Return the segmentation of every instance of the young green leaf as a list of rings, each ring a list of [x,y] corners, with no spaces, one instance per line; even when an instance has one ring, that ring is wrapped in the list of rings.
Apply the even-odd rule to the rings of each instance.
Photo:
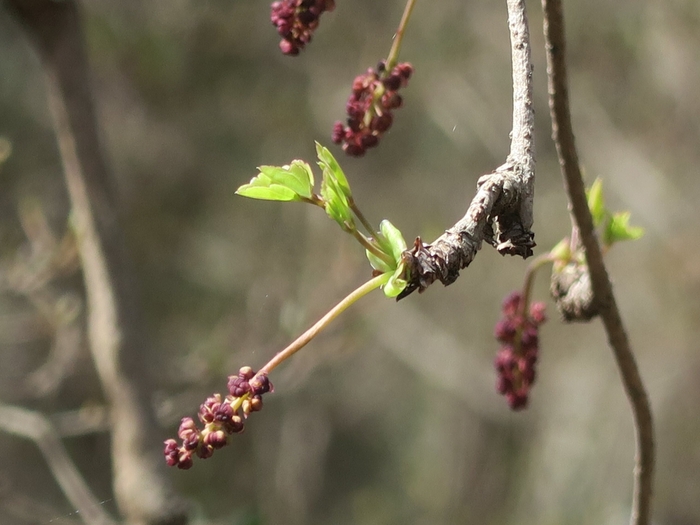
[[[289,188],[278,184],[273,183],[269,176],[262,173],[252,179],[249,184],[245,184],[239,187],[236,194],[246,197],[255,199],[281,201],[293,201],[300,200],[299,195]]]
[[[638,227],[629,226],[630,212],[620,212],[612,215],[606,225],[603,235],[603,243],[608,246],[620,241],[627,240],[634,240],[640,238],[644,232],[643,228]]]
[[[383,273],[386,273],[394,271],[394,268],[381,258],[377,256],[368,250],[366,250],[366,255],[373,269]]]
[[[600,225],[605,217],[608,213],[605,207],[603,192],[602,179],[597,178],[587,191],[587,200],[589,209],[593,218],[594,228]]]
[[[325,176],[325,173],[321,187],[321,195],[325,204],[325,209],[328,215],[340,225],[343,230],[347,231],[355,228],[353,215],[347,198],[335,178]]]
[[[288,188],[278,185],[272,185],[268,187],[255,186],[249,184],[240,187],[236,192],[236,194],[246,197],[260,200],[281,201],[296,201],[300,200],[298,195]]]
[[[311,199],[314,181],[310,166],[305,162],[295,159],[291,164],[280,167],[274,166],[262,166],[258,168],[260,173],[248,183],[239,187],[236,193],[243,196],[256,199],[282,201],[298,201],[304,199]]]
[[[289,188],[302,197],[309,199],[312,195],[314,182],[313,174],[310,166],[306,162],[299,160],[294,160],[291,164],[280,167],[274,166],[262,166],[258,168],[260,172],[270,178],[272,182]]]
[[[323,172],[324,181],[329,178],[336,180],[338,188],[349,202],[352,200],[352,194],[346,177],[343,171],[334,157],[327,148],[316,142],[316,146],[317,156],[319,160],[318,164],[321,168]]]
[[[393,298],[397,296],[404,290],[407,285],[407,281],[403,278],[405,269],[404,264],[401,263],[393,274],[382,288],[385,295],[390,298]]]
[[[401,256],[407,247],[406,243],[400,231],[389,221],[385,219],[380,224],[380,231],[384,240],[386,240],[389,249],[388,253],[395,259],[397,267],[401,260]]]

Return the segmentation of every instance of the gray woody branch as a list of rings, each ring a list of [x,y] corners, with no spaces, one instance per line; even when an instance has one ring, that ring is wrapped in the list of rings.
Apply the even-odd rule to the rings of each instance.
[[[398,299],[402,299],[417,290],[421,292],[438,279],[446,286],[456,281],[460,271],[471,263],[484,240],[495,247],[501,254],[519,255],[525,258],[530,256],[535,245],[532,232],[535,167],[534,150],[534,121],[531,50],[529,31],[524,0],[507,0],[508,16],[511,43],[513,86],[513,128],[511,134],[511,149],[505,163],[493,172],[479,178],[477,192],[464,217],[431,244],[425,244],[417,237],[413,248],[403,253],[409,274],[409,283]]]
[[[612,285],[606,269],[588,206],[572,128],[568,96],[568,84],[565,57],[565,43],[563,14],[561,0],[542,0],[544,12],[544,29],[546,45],[549,99],[553,136],[573,216],[580,234],[580,241],[584,248],[596,307],[602,320],[619,369],[624,388],[631,405],[635,424],[636,453],[634,476],[634,489],[630,524],[635,525],[648,525],[651,521],[652,484],[654,467],[654,453],[653,421],[649,402],[613,292]]]
[[[144,360],[147,345],[118,217],[116,202],[106,161],[101,153],[86,54],[83,46],[80,14],[75,0],[5,0],[24,27],[39,53],[46,75],[48,96],[69,195],[87,295],[89,340],[93,358],[109,407],[115,499],[128,523],[143,525],[174,525],[186,522],[186,515],[166,476],[155,416],[149,402],[149,379]]]

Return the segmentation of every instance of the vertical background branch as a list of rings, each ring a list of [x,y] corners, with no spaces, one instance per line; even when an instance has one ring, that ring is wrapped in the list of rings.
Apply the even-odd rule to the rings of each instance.
[[[101,150],[78,9],[75,1],[9,0],[9,5],[23,25],[38,51],[45,69],[49,106],[53,119],[71,204],[87,296],[89,339],[94,362],[110,407],[112,460],[115,496],[120,509],[129,523],[184,523],[185,516],[172,491],[165,475],[160,443],[149,396],[149,381],[144,359],[147,346],[141,326],[140,313],[119,224],[117,209],[109,171]]]
[[[71,459],[62,442],[57,431],[43,415],[26,409],[0,404],[0,429],[19,436],[30,439],[37,445],[49,466],[54,477],[69,501],[77,509],[86,525],[117,525],[100,505]]]
[[[584,247],[594,295],[605,329],[619,369],[624,388],[631,405],[635,422],[636,460],[634,478],[634,490],[631,523],[635,525],[648,525],[650,521],[654,456],[653,424],[649,401],[622,321],[602,255],[589,210],[575,144],[570,115],[565,58],[565,43],[563,13],[561,0],[543,0],[544,20],[548,74],[549,98],[553,135],[574,219],[579,229],[581,242]]]

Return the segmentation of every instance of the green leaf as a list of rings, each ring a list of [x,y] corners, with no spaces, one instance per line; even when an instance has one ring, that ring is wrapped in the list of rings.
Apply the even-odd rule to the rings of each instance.
[[[297,201],[301,199],[294,191],[284,186],[273,184],[267,185],[255,184],[252,180],[250,184],[242,185],[235,193],[239,195],[250,198],[263,200],[282,201]]]
[[[318,165],[322,168],[324,181],[329,178],[335,180],[340,191],[348,201],[352,201],[352,195],[348,181],[343,171],[334,157],[327,148],[316,142],[316,146],[317,156],[319,160]]]
[[[638,239],[643,235],[644,231],[642,227],[634,227],[629,225],[630,212],[620,212],[612,215],[606,225],[603,235],[603,240],[604,244],[609,246],[617,242],[625,240],[633,240]]]
[[[401,263],[385,285],[382,288],[385,295],[390,298],[393,298],[397,296],[404,290],[407,285],[407,281],[403,278],[405,268],[403,263]]]
[[[402,234],[391,222],[385,219],[380,224],[380,231],[383,237],[388,243],[389,253],[394,259],[398,267],[402,253],[406,250],[407,246]]]
[[[313,191],[314,180],[311,168],[306,162],[299,160],[294,160],[291,164],[280,167],[274,166],[262,166],[258,168],[262,174],[266,175],[274,183],[287,187],[292,190],[300,196],[306,198],[310,198]]]
[[[587,200],[589,209],[593,218],[594,228],[600,225],[605,217],[608,213],[605,207],[602,180],[598,177],[587,191]]]
[[[243,196],[256,199],[282,201],[299,201],[303,198],[310,199],[312,195],[314,181],[310,166],[305,162],[295,159],[291,164],[280,167],[276,166],[262,166],[257,169],[261,172],[248,183],[239,187],[236,193]]]
[[[366,250],[366,255],[373,269],[383,273],[393,272],[394,268],[385,261],[368,250]]]
[[[343,230],[348,231],[355,228],[353,216],[349,204],[348,200],[335,178],[324,176],[321,187],[321,195],[325,204],[325,209],[328,215],[340,225]]]
[[[383,220],[380,225],[380,229],[374,242],[376,246],[392,260],[393,264],[387,262],[387,261],[367,250],[366,254],[371,265],[374,269],[384,273],[393,272],[402,265],[402,255],[406,248],[406,243],[400,231],[387,220]]]

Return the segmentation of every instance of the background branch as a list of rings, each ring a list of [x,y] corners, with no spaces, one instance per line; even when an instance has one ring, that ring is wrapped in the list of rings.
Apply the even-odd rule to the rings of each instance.
[[[35,44],[45,69],[48,95],[71,204],[87,296],[89,337],[93,358],[110,408],[112,455],[115,498],[127,521],[134,523],[182,523],[186,521],[183,507],[175,496],[166,475],[155,417],[149,403],[149,381],[144,360],[145,340],[138,303],[133,287],[134,281],[125,252],[109,171],[101,150],[78,8],[74,0],[58,2],[47,0],[8,0],[8,4]]]
[[[519,255],[525,258],[532,255],[534,233],[532,233],[535,165],[534,152],[534,121],[531,50],[529,30],[524,0],[507,0],[508,18],[511,45],[513,92],[513,128],[511,134],[511,148],[505,164],[479,179],[477,193],[463,218],[431,244],[424,244],[420,238],[416,239],[413,249],[406,251],[404,255],[410,274],[408,286],[398,298],[404,298],[417,289],[421,292],[437,279],[447,286],[456,280],[461,270],[469,265],[485,240],[494,246],[502,254]]]
[[[36,444],[42,453],[54,477],[69,501],[79,512],[85,523],[89,525],[115,525],[116,523],[105,511],[91,491],[68,454],[56,431],[47,418],[39,413],[22,408],[0,404],[0,428],[6,432],[30,439]]]
[[[588,207],[584,184],[579,165],[570,116],[565,58],[565,41],[562,4],[560,0],[543,0],[544,19],[548,72],[549,98],[553,135],[572,211],[585,252],[595,300],[619,369],[624,387],[632,408],[635,425],[636,451],[635,481],[631,523],[635,525],[646,525],[650,523],[654,458],[653,422],[648,398],[624,327],[594,229],[592,217]]]

